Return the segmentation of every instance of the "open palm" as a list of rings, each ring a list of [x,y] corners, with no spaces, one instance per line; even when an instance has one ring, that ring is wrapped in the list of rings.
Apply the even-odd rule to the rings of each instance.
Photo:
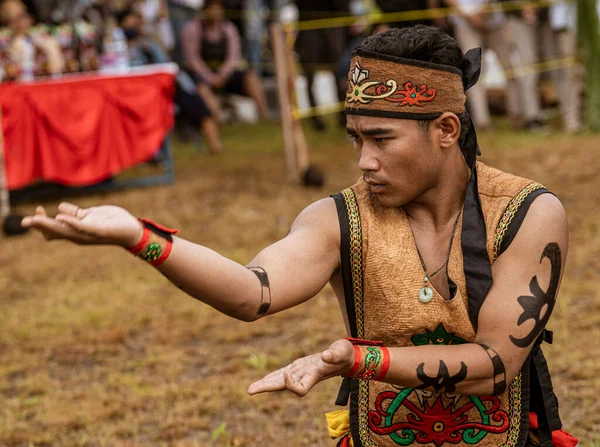
[[[268,392],[288,390],[301,397],[305,395],[319,382],[335,376],[339,376],[347,372],[352,367],[354,360],[354,350],[351,343],[346,339],[335,341],[326,351],[298,359],[288,366],[273,372],[249,386],[248,391],[250,395]]]
[[[38,207],[34,215],[25,217],[21,225],[27,228],[34,228],[40,231],[47,240],[64,239],[80,244],[113,244],[128,247],[134,246],[141,238],[143,230],[140,222],[125,209],[114,206],[100,206],[83,209],[69,203],[61,203],[58,208],[58,213],[55,218],[49,217],[44,207]]]

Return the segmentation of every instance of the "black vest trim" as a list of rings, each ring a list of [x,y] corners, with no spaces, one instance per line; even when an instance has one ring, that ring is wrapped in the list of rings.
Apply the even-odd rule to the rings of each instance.
[[[493,283],[491,266],[487,249],[487,233],[478,191],[477,172],[474,166],[467,188],[463,212],[463,220],[461,242],[463,257],[463,264],[465,276],[470,321],[476,332],[479,311]]]
[[[529,426],[530,394],[530,370],[529,357],[525,362],[520,371],[521,377],[521,430],[517,442],[517,446],[525,446],[527,441],[529,438]]]
[[[359,422],[358,399],[359,389],[358,380],[352,379],[350,383],[351,396],[349,408],[350,412],[350,420],[351,434],[354,445],[354,447],[364,447],[360,438],[359,427]]]
[[[335,202],[339,221],[341,238],[340,245],[340,254],[341,258],[340,265],[344,291],[345,303],[349,324],[350,331],[352,337],[357,337],[356,320],[356,316],[352,286],[352,281],[350,263],[350,232],[348,215],[344,199],[342,194],[338,193],[331,196]],[[353,385],[351,378],[343,378],[335,404],[339,406],[347,406]]]
[[[465,202],[462,239],[461,243],[464,257],[464,268],[468,300],[468,309],[470,320],[477,333],[479,312],[492,285],[493,281],[487,248],[487,239],[485,225],[480,205],[476,178],[471,177],[467,191]],[[537,191],[549,192],[539,184],[533,183],[527,186],[509,202],[498,225],[497,231],[508,223],[508,226],[501,235],[501,239],[498,245],[495,241],[495,249],[492,258],[496,260],[502,251],[502,247],[507,248],[514,238],[533,200],[538,196]],[[467,218],[468,209],[473,216],[480,212],[482,216]],[[475,198],[472,192],[477,193]],[[476,176],[476,170],[472,173]],[[509,238],[508,242],[504,242]]]
[[[534,199],[540,195],[546,193],[553,194],[545,188],[541,188],[530,193],[526,198],[521,206],[518,210],[513,220],[509,226],[502,241],[498,255],[499,256],[509,247],[516,236]]]
[[[334,199],[336,205],[340,227],[341,239],[340,243],[341,269],[344,290],[345,304],[352,338],[357,336],[356,319],[356,313],[352,285],[352,277],[350,263],[350,235],[349,220],[345,202],[343,196],[339,193],[330,196]]]
[[[550,374],[548,366],[540,345],[547,338],[546,333],[548,331],[543,331],[532,349],[530,354],[531,374],[531,389],[530,410],[536,413],[538,417],[540,445],[542,447],[552,447],[552,432],[562,428],[562,424],[559,413],[558,401],[554,392]]]

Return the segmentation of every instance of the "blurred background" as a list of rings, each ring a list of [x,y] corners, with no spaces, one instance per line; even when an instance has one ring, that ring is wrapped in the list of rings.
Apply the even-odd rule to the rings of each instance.
[[[184,295],[146,265],[115,248],[78,247],[60,242],[46,244],[38,234],[21,234],[20,219],[41,203],[51,211],[65,198],[83,207],[109,202],[182,231],[182,236],[207,246],[239,262],[248,263],[261,248],[285,236],[296,215],[311,202],[350,186],[360,175],[344,128],[343,101],[352,50],[367,36],[388,28],[424,24],[438,26],[455,37],[464,50],[479,46],[485,50],[481,83],[469,91],[469,109],[477,128],[485,163],[543,183],[563,201],[570,221],[569,263],[550,327],[555,333],[555,343],[546,348],[565,427],[588,446],[600,446],[600,340],[600,156],[600,36],[597,1],[401,0],[1,0],[0,5],[0,213],[4,232],[0,245],[0,446],[166,446],[330,446],[323,413],[334,410],[339,380],[326,381],[303,399],[282,395],[247,397],[247,384],[298,357],[325,349],[333,340],[345,336],[338,305],[329,286],[307,304],[252,324],[237,322]],[[309,159],[312,170],[294,171]]]

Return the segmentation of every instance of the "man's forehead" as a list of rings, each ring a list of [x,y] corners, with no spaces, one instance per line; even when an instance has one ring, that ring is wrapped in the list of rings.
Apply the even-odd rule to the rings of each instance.
[[[385,133],[382,131],[386,131],[390,132],[405,129],[412,129],[415,125],[416,121],[414,120],[393,118],[377,117],[358,115],[352,115],[350,114],[346,116],[347,120],[346,130],[350,133],[363,133],[368,134],[380,131],[376,133]]]

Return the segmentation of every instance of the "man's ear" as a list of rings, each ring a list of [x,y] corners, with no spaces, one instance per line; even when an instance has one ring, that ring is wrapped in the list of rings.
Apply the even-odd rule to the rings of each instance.
[[[436,126],[436,130],[438,133],[439,143],[441,148],[448,148],[458,143],[461,131],[461,124],[459,118],[454,113],[448,112],[444,112],[440,117],[435,120]]]

